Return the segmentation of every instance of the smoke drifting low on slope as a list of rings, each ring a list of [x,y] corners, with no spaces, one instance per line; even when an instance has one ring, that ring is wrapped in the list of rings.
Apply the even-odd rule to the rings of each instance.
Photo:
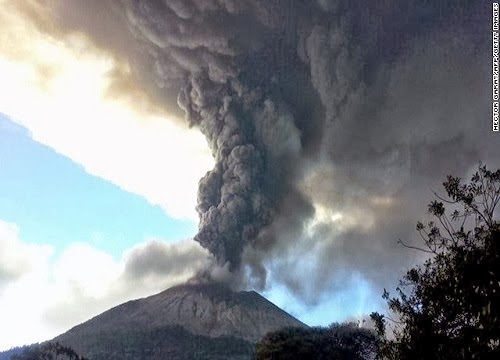
[[[489,6],[461,1],[443,1],[425,5],[418,1],[400,2],[265,0],[138,0],[104,1],[50,0],[44,2],[51,10],[58,27],[46,29],[63,37],[76,31],[87,35],[99,47],[131,65],[131,74],[116,74],[116,91],[126,91],[131,78],[147,90],[153,103],[172,113],[183,113],[187,122],[204,133],[215,160],[215,167],[200,180],[198,196],[199,231],[195,239],[215,257],[213,267],[201,273],[208,277],[228,277],[236,286],[264,288],[274,281],[282,284],[311,304],[324,292],[346,288],[355,276],[367,280],[376,290],[391,284],[414,259],[415,254],[396,245],[397,238],[414,241],[414,223],[422,217],[433,189],[438,190],[445,174],[468,175],[480,159],[495,168],[494,137],[490,130],[489,77]]]

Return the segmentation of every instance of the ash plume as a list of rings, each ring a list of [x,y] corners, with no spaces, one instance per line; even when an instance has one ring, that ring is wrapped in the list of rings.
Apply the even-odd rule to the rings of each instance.
[[[200,216],[199,232],[194,239],[212,253],[220,266],[228,265],[231,272],[240,268],[243,250],[254,243],[262,229],[271,224],[282,202],[293,190],[298,168],[304,152],[320,142],[323,118],[313,110],[317,105],[316,97],[302,98],[301,92],[313,92],[313,84],[309,83],[307,66],[300,60],[296,51],[299,7],[304,7],[300,2],[252,1],[131,1],[124,2],[128,21],[136,36],[145,42],[153,58],[158,81],[168,83],[181,77],[178,104],[185,112],[190,125],[199,127],[207,139],[216,163],[215,167],[200,181],[197,210]]]
[[[129,27],[146,48],[152,60],[158,86],[179,86],[178,102],[191,126],[197,126],[206,137],[216,162],[215,167],[200,180],[197,210],[200,216],[199,232],[194,239],[212,253],[220,267],[226,267],[231,274],[240,271],[243,263],[263,287],[267,278],[265,260],[274,257],[273,252],[306,242],[327,243],[329,237],[346,238],[347,252],[335,246],[342,258],[359,250],[366,253],[370,239],[356,228],[335,236],[331,228],[309,235],[304,234],[304,223],[315,216],[315,204],[322,203],[321,193],[330,190],[330,185],[314,185],[315,189],[309,193],[299,187],[310,178],[313,168],[325,160],[327,167],[350,169],[357,162],[360,168],[352,172],[352,185],[347,181],[341,189],[346,192],[372,188],[380,197],[393,195],[401,184],[408,182],[412,156],[402,133],[395,134],[396,143],[385,143],[369,135],[378,128],[363,121],[377,117],[376,111],[360,116],[373,103],[381,103],[373,89],[394,75],[383,66],[388,62],[405,56],[405,44],[438,32],[440,12],[445,6],[421,6],[411,3],[407,9],[399,9],[396,4],[364,6],[364,2],[244,1],[122,1]],[[376,145],[356,140],[363,133]],[[380,173],[379,178],[366,175],[369,168]],[[328,266],[328,260],[319,258],[320,269]],[[341,202],[334,197],[329,200],[339,209]],[[422,31],[421,21],[429,22],[429,28]],[[448,16],[451,22],[453,16],[464,17],[460,12]],[[434,142],[449,140],[440,136]],[[350,150],[346,141],[354,145]]]
[[[198,196],[199,230],[194,239],[213,254],[217,264],[201,272],[200,277],[216,278],[264,288],[271,280],[282,284],[312,304],[322,293],[346,287],[354,276],[361,277],[378,289],[393,281],[415,257],[396,245],[398,237],[412,242],[414,225],[425,213],[426,203],[448,173],[464,177],[480,160],[495,168],[495,140],[489,129],[488,7],[464,1],[416,2],[386,1],[382,2],[319,0],[123,0],[119,2],[50,0],[57,8],[66,31],[83,30],[97,45],[129,59],[135,76],[153,97],[170,109],[176,101],[189,123],[204,133],[215,160],[215,167],[200,180]],[[91,10],[98,6],[108,15],[96,20]]]

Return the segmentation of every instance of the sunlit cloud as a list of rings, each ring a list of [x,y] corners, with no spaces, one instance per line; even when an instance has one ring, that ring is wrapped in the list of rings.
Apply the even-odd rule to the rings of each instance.
[[[161,206],[171,217],[196,219],[195,206],[198,179],[214,164],[203,136],[196,130],[187,128],[182,121],[164,110],[157,108],[140,88],[134,86],[134,82],[128,63],[98,49],[83,35],[75,33],[60,39],[41,31],[30,18],[17,9],[13,1],[2,1],[0,45],[0,111],[28,129],[35,140],[49,146],[83,166],[87,172],[105,179],[130,192],[144,196],[150,203]],[[39,8],[40,16],[49,16],[47,8]]]
[[[53,248],[48,245],[43,246],[39,245],[32,245],[21,243],[18,239],[19,235],[19,231],[16,225],[0,221],[0,247],[3,251],[0,251],[0,295],[2,292],[2,288],[14,281],[29,278],[35,274],[41,274],[43,269],[44,264],[53,252]]]

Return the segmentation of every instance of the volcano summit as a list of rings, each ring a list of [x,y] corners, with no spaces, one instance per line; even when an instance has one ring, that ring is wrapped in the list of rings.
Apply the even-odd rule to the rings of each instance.
[[[185,284],[170,288],[158,294],[145,298],[124,303],[101,314],[57,337],[52,340],[71,347],[80,354],[93,360],[108,359],[247,359],[252,357],[254,344],[267,333],[285,327],[302,327],[307,326],[254,291],[235,292],[222,285],[216,284]]]

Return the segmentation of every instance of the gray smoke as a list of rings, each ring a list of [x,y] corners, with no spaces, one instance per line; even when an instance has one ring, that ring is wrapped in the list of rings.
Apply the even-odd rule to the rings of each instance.
[[[312,303],[322,291],[337,290],[349,284],[351,274],[357,274],[376,286],[390,285],[415,258],[407,249],[395,246],[398,238],[413,242],[414,224],[424,215],[427,201],[448,173],[465,176],[481,159],[492,167],[499,166],[494,150],[497,142],[489,128],[489,6],[462,1],[418,2],[386,1],[382,2],[317,0],[125,0],[99,5],[107,15],[93,16],[92,8],[104,2],[54,1],[58,3],[65,27],[85,31],[98,45],[128,58],[138,79],[154,98],[169,108],[176,100],[190,125],[198,128],[205,135],[216,164],[200,181],[197,209],[201,220],[195,239],[215,256],[217,267],[206,271],[212,278],[225,279],[224,271],[234,274],[233,280],[262,288],[271,280],[281,283]],[[90,11],[73,11],[84,6]]]
[[[179,85],[178,105],[184,110],[190,125],[198,127],[206,137],[216,162],[215,167],[200,181],[197,210],[200,216],[199,231],[195,239],[215,256],[219,266],[237,273],[245,265],[261,287],[265,285],[267,273],[266,259],[278,258],[296,244],[321,244],[335,238],[334,245],[326,245],[316,260],[318,289],[333,274],[321,270],[352,264],[360,272],[369,249],[380,249],[379,259],[385,259],[386,232],[378,230],[381,226],[390,226],[395,234],[408,235],[401,229],[413,227],[390,208],[385,217],[375,215],[380,204],[368,204],[367,197],[394,197],[410,184],[420,156],[426,148],[450,142],[455,144],[470,128],[470,120],[455,120],[464,116],[441,101],[445,91],[456,92],[451,86],[458,85],[464,94],[464,83],[454,84],[453,74],[466,73],[467,59],[462,60],[460,44],[445,47],[459,60],[441,64],[448,54],[418,54],[435,48],[418,50],[418,46],[428,47],[430,40],[442,44],[450,40],[438,38],[445,28],[440,26],[443,17],[460,26],[454,30],[461,40],[467,40],[467,51],[472,41],[459,31],[470,17],[466,5],[442,15],[446,5],[419,5],[413,3],[402,9],[396,3],[367,6],[364,2],[246,1],[122,1],[131,31],[142,41],[153,60],[154,77],[159,87]],[[304,234],[304,224],[314,216],[316,204],[360,212],[360,208],[371,214],[374,225],[369,236],[359,229],[349,229],[337,234],[327,223]],[[313,190],[305,191],[300,185],[309,182],[320,160],[323,167],[337,169],[337,182],[342,183],[341,176],[349,178],[336,190],[345,200],[326,195],[333,185],[312,183]],[[437,80],[413,90],[426,70],[412,60],[419,55]],[[402,107],[402,114],[384,114],[381,107],[393,100],[393,110]],[[293,283],[305,284],[295,273],[292,282],[282,279],[293,289]],[[418,97],[423,97],[421,105],[424,111],[414,108]],[[404,98],[398,96],[398,91],[410,91]],[[425,96],[425,91],[436,92],[433,98]],[[293,274],[285,268],[276,274]],[[409,90],[398,88],[410,83]]]
[[[301,93],[312,92],[315,84],[310,82],[307,66],[297,55],[298,7],[304,7],[300,2],[260,1],[125,1],[124,6],[130,26],[136,36],[143,41],[154,60],[154,68],[159,87],[174,82],[179,82],[178,104],[185,112],[190,125],[199,127],[206,137],[216,162],[215,168],[200,180],[197,209],[200,216],[199,231],[195,239],[212,253],[220,266],[229,265],[230,272],[240,268],[243,250],[254,243],[263,229],[271,224],[284,200],[290,195],[301,196],[293,188],[304,150],[319,142],[320,136],[315,129],[321,129],[323,118],[313,109],[318,106],[315,96],[303,97]]]

